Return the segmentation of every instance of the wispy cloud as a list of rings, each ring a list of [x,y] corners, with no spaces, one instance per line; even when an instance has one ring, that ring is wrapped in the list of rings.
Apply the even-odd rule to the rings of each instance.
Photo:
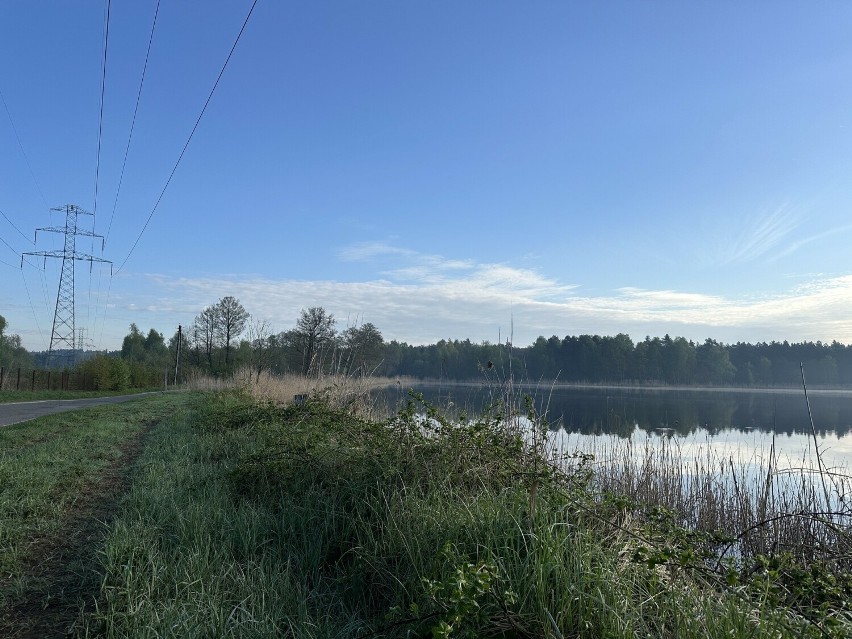
[[[345,248],[339,252],[340,259],[347,262],[366,261],[377,257],[394,256],[413,256],[417,253],[411,250],[392,246],[383,242],[361,242]]]
[[[803,213],[801,209],[788,204],[784,204],[770,211],[744,218],[742,227],[736,231],[736,235],[727,239],[720,248],[719,253],[721,263],[727,264],[754,260],[778,248],[787,237],[802,223]]]
[[[396,247],[383,243],[361,243],[343,250],[340,255],[344,261],[379,261],[378,258],[395,257],[390,266],[382,259],[379,274],[394,282],[437,287],[470,297],[478,297],[495,295],[535,299],[567,294],[574,286],[563,285],[541,275],[535,270],[518,268],[498,263],[478,263],[473,260],[448,259],[440,255],[422,253],[409,249]]]
[[[813,242],[842,233],[852,230],[852,224],[847,224],[818,233],[793,242],[787,246],[784,250],[777,253],[771,256],[769,261],[773,261],[787,256],[795,252],[802,247]]]
[[[852,275],[816,278],[779,293],[734,298],[697,292],[623,287],[603,295],[584,295],[581,288],[556,281],[537,272],[505,265],[455,261],[446,269],[431,256],[403,250],[393,253],[412,265],[403,264],[390,276],[380,272],[379,277],[361,282],[275,280],[253,277],[171,278],[150,276],[157,285],[157,300],[138,299],[137,308],[173,308],[183,323],[223,295],[236,295],[253,315],[269,319],[281,330],[292,327],[302,306],[323,305],[343,321],[354,314],[377,325],[386,337],[421,344],[443,338],[497,339],[498,332],[514,322],[516,343],[528,343],[540,336],[592,333],[602,334],[629,333],[634,339],[666,333],[699,340],[709,337],[729,342],[797,339],[852,341]]]

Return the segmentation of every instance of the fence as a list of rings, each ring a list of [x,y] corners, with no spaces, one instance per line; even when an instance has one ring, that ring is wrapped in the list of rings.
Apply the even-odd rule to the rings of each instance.
[[[26,369],[19,367],[0,367],[0,391],[75,390],[92,390],[94,380],[92,375],[70,371],[42,369]]]

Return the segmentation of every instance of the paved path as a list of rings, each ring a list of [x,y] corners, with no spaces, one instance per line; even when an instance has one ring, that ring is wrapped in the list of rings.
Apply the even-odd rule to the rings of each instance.
[[[0,403],[0,427],[27,421],[46,415],[85,408],[98,405],[124,402],[143,397],[153,393],[137,393],[137,394],[86,399],[52,400],[6,403]]]

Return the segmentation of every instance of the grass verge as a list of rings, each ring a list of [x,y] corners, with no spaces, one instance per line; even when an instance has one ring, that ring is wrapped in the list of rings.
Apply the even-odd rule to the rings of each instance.
[[[0,403],[8,403],[33,401],[56,400],[85,399],[101,397],[109,397],[143,393],[162,390],[162,388],[146,388],[144,389],[129,389],[121,391],[74,391],[52,390],[20,391],[16,391],[6,390],[0,391]]]
[[[481,637],[812,637],[848,636],[848,609],[834,602],[818,615],[770,596],[771,566],[766,566],[763,595],[752,581],[727,584],[701,558],[702,543],[664,517],[647,515],[621,497],[594,492],[589,464],[579,463],[567,470],[543,462],[536,439],[497,416],[458,426],[429,409],[423,417],[414,405],[383,424],[367,421],[318,401],[282,409],[237,393],[209,393],[197,404],[192,415],[152,431],[136,479],[103,547],[104,579],[99,608],[83,617],[80,636],[133,637]]]
[[[183,400],[176,396],[155,396],[130,404],[63,413],[0,429],[0,636],[52,636],[45,626],[39,626],[54,612],[61,618],[69,606],[79,606],[79,593],[94,582],[95,590],[100,579],[89,574],[94,562],[93,550],[104,531],[102,523],[114,509],[126,470],[141,445],[140,436],[153,423],[172,413]],[[78,613],[72,609],[71,620]]]

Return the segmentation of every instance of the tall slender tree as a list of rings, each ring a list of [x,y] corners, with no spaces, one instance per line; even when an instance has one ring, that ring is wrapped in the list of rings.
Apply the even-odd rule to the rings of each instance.
[[[208,369],[212,371],[213,367],[213,352],[217,331],[217,315],[213,306],[208,306],[195,318],[192,327],[191,332],[194,348],[198,351],[203,350],[207,360]]]
[[[217,327],[221,343],[225,349],[225,362],[226,368],[229,364],[230,358],[231,342],[243,332],[249,317],[249,314],[238,300],[232,296],[226,296],[221,299],[214,308],[215,315],[217,320]]]

